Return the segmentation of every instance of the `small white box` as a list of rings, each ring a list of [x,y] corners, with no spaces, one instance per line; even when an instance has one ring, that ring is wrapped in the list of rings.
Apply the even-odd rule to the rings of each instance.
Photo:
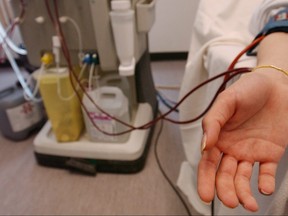
[[[139,32],[149,32],[153,25],[155,21],[155,10],[156,0],[141,0],[137,3],[136,7],[137,21],[137,28]]]

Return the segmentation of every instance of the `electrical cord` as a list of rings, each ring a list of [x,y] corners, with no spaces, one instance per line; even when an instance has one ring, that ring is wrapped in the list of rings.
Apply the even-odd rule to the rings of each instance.
[[[160,90],[156,91],[168,102],[173,105],[176,105],[177,103],[177,102],[171,99],[164,93],[162,92],[164,91],[158,91]]]
[[[213,199],[211,205],[211,216],[214,216],[215,214],[215,199]]]
[[[164,169],[159,158],[158,151],[157,151],[159,144],[159,140],[162,133],[164,124],[163,119],[159,121],[160,123],[160,127],[155,139],[154,149],[154,153],[157,164],[161,173],[175,193],[180,200],[184,207],[188,215],[190,216],[192,215],[187,204],[176,187],[171,180]],[[159,110],[159,114],[161,117],[161,113]]]
[[[172,106],[176,104],[175,103],[172,105],[170,104],[171,102],[164,98],[160,92],[159,91],[155,92],[157,93],[158,100],[164,104],[168,109],[172,109],[174,107]],[[174,111],[177,113],[179,113],[179,110],[177,109]]]

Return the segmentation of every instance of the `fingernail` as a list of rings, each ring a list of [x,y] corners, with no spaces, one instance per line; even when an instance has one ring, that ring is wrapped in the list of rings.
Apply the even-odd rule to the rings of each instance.
[[[259,191],[264,195],[271,195],[273,193],[269,193],[265,191],[262,189]]]
[[[207,137],[205,133],[204,133],[202,138],[201,145],[201,152],[203,152],[204,151],[206,147],[206,143]]]
[[[207,205],[211,205],[212,202],[210,201],[211,202],[206,202],[202,200],[201,200],[203,204]]]

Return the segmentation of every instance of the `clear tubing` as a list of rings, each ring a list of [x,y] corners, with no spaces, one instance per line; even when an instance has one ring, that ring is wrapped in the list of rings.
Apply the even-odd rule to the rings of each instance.
[[[24,49],[22,49],[18,47],[11,41],[3,27],[1,21],[0,24],[0,44],[2,44],[2,46],[6,43],[9,47],[11,49],[15,52],[21,55],[27,55],[27,51]]]
[[[17,78],[21,85],[27,96],[33,100],[37,101],[37,100],[34,96],[26,82],[15,60],[7,46],[6,43],[3,43],[2,46],[5,53],[17,77]]]
[[[89,79],[88,90],[91,91],[92,91],[93,85],[92,87],[93,75],[95,68],[95,64],[93,63],[90,69],[89,74]]]
[[[41,77],[43,75],[44,71],[45,64],[43,63],[42,62],[40,69],[39,77],[36,80],[36,84],[32,93],[34,98],[33,100],[37,100],[35,101],[38,102],[42,101],[42,100],[41,96],[40,98],[36,98],[36,96],[39,90],[39,86]],[[32,99],[30,98],[29,97],[26,93],[25,90],[23,94],[25,99],[26,100],[28,101]],[[30,76],[31,78],[32,80],[32,76]]]
[[[62,95],[61,89],[60,78],[58,78],[57,81],[57,93],[60,99],[65,100],[63,101],[68,101],[72,99],[76,94],[75,92],[70,95],[71,96],[66,97]],[[78,80],[82,77],[85,70],[87,66],[87,64],[84,64],[82,67],[82,68],[78,77]],[[80,89],[79,88],[79,82],[76,87],[76,90]],[[59,71],[59,68],[58,69]]]
[[[61,23],[65,23],[66,21],[70,21],[73,25],[74,26],[78,36],[79,46],[79,52],[78,56],[80,64],[81,66],[83,55],[83,43],[81,31],[79,26],[75,20],[70,17],[66,16],[61,16],[63,17],[59,17],[61,18],[59,19]]]

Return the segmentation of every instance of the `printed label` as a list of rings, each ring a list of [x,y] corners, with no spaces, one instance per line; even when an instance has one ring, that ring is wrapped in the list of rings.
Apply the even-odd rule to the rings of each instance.
[[[101,130],[111,134],[115,133],[116,129],[116,122],[110,117],[105,114],[92,112],[89,112],[89,116],[98,127]],[[94,125],[90,122],[90,128],[88,129],[89,131],[90,136],[95,139],[109,141],[114,141],[116,140],[116,136],[107,135],[103,133],[96,128],[95,129]],[[88,121],[89,121],[91,120],[89,118]]]
[[[11,108],[6,110],[6,113],[8,117],[8,119],[11,125],[13,132],[18,132],[26,129],[30,127],[34,124],[39,122],[42,119],[43,115],[43,111],[40,107],[39,104],[36,104],[32,102],[26,102],[16,107]]]

